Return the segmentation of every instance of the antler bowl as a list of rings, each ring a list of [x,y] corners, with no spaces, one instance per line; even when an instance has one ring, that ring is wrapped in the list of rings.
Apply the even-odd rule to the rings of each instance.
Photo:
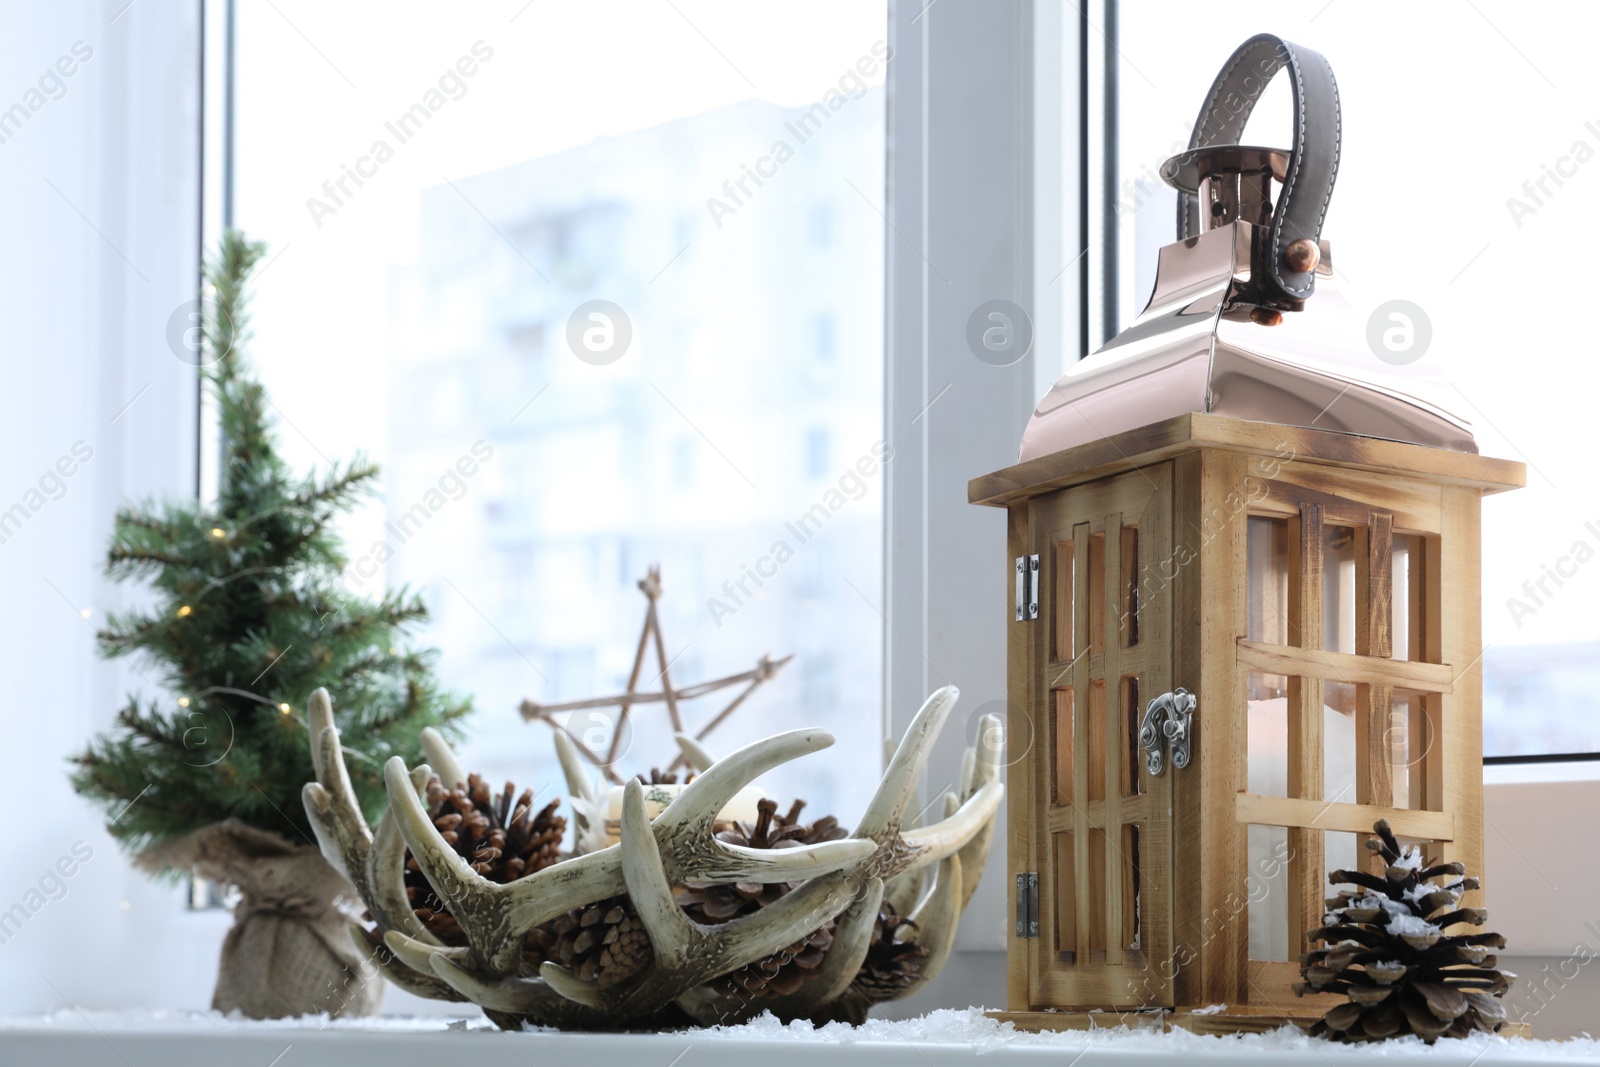
[[[967,749],[959,791],[946,794],[942,821],[918,827],[905,814],[935,740],[959,694],[948,686],[929,696],[889,761],[878,788],[851,837],[768,851],[719,840],[713,822],[734,794],[767,770],[834,744],[828,732],[809,728],[774,735],[715,761],[690,737],[677,740],[698,773],[657,817],[649,818],[638,778],[624,785],[620,842],[605,846],[594,790],[568,737],[553,733],[575,819],[575,847],[556,864],[504,884],[483,878],[446,841],[424,807],[427,784],[436,775],[447,789],[467,781],[450,747],[431,729],[421,739],[429,763],[408,769],[397,756],[384,767],[389,807],[369,828],[352,792],[328,693],[319,688],[308,703],[315,780],[304,786],[303,800],[323,855],[351,881],[377,928],[352,925],[351,934],[370,962],[398,986],[423,997],[476,1003],[501,1027],[544,1026],[575,1030],[619,1030],[736,1023],[770,1010],[781,1019],[861,1021],[871,1003],[908,996],[937,975],[952,947],[957,926],[984,866],[1002,793],[1003,726],[995,715],[983,718],[978,747]],[[626,895],[649,939],[652,961],[627,980],[605,987],[549,960],[529,959],[524,949],[528,932],[569,912]],[[832,921],[833,938],[812,977],[792,993],[756,997],[718,980],[778,952]],[[713,925],[697,924],[675,901],[673,888],[719,883],[787,884],[790,890],[760,911]],[[899,935],[927,952],[914,978],[895,990],[857,981],[887,901],[903,920]],[[408,852],[463,933],[466,945],[445,945],[414,914],[403,880]]]

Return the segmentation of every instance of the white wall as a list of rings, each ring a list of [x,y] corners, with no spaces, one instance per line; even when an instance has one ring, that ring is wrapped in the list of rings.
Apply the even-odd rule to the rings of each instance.
[[[0,836],[0,912],[27,900],[46,870],[82,840],[93,856],[67,880],[65,896],[45,902],[0,948],[0,1011],[37,1011],[66,1005],[206,1007],[226,914],[184,912],[180,890],[134,873],[103,829],[103,816],[70,791],[66,758],[110,720],[140,679],[124,665],[101,662],[92,637],[108,611],[133,603],[131,591],[108,583],[101,573],[114,509],[130,497],[194,492],[197,373],[167,347],[170,313],[195,293],[198,239],[198,3],[82,1],[0,7],[0,113],[18,102],[40,104],[0,145],[0,318],[5,331],[0,411],[0,513],[22,502],[27,518],[0,543],[0,675],[8,682],[3,715],[10,780],[5,833]],[[93,456],[49,494],[29,497],[45,472],[78,443]],[[76,44],[89,57],[40,100],[25,95]]]
[[[1557,1038],[1600,1033],[1600,895],[1595,891],[1600,875],[1600,765],[1593,763],[1557,763],[1540,765],[1491,766],[1485,769],[1485,856],[1484,887],[1489,916],[1487,928],[1504,934],[1509,944],[1501,954],[1501,966],[1520,976],[1506,999],[1511,1017],[1531,1023],[1536,1037]]]

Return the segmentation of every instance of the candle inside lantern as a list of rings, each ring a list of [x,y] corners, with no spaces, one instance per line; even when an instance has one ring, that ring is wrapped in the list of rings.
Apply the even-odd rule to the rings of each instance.
[[[757,803],[767,795],[758,787],[749,784],[735,793],[717,815],[715,822],[719,825],[735,822],[755,823],[758,817]],[[673,802],[686,786],[682,784],[643,784],[643,796],[647,817],[653,820]],[[605,829],[610,844],[620,841],[620,822],[625,786],[612,787],[607,796],[605,811]]]

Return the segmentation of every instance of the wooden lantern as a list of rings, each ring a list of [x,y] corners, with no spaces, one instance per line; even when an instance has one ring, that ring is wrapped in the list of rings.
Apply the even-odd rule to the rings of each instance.
[[[1273,287],[1261,263],[1274,244],[1271,187],[1295,166],[1289,154],[1205,143],[1198,127],[1196,149],[1168,165],[1184,197],[1226,207],[1201,219],[1205,232],[1163,248],[1151,305],[1124,333],[1067,373],[1040,405],[1024,437],[1021,463],[970,481],[969,500],[1008,511],[1010,755],[1007,854],[1017,904],[1004,1017],[1029,1028],[1116,1025],[1138,1011],[1190,1029],[1258,1029],[1321,1016],[1337,999],[1293,995],[1307,930],[1321,925],[1330,870],[1369,864],[1360,842],[1380,817],[1429,856],[1482,872],[1480,497],[1524,484],[1524,465],[1478,456],[1467,423],[1451,414],[1427,365],[1382,362],[1365,343],[1365,324],[1337,312],[1328,245],[1311,231],[1314,284]],[[1321,58],[1268,37],[1274,55],[1310,85]],[[1316,94],[1306,89],[1308,125],[1316,120]],[[1233,182],[1233,199],[1217,196],[1217,181]],[[1252,166],[1260,187],[1239,193]]]
[[[1355,866],[1358,840],[1382,817],[1403,837],[1426,841],[1425,854],[1482,869],[1479,541],[1480,496],[1523,483],[1522,464],[1397,442],[1191,412],[973,479],[971,500],[1007,508],[1013,596],[1021,560],[1022,618],[1008,624],[1009,699],[1033,729],[1013,724],[1008,789],[1008,883],[1017,887],[1017,931],[1010,945],[1006,1017],[1030,1027],[1084,1024],[1088,1013],[1229,1006],[1225,1013],[1173,1019],[1202,1028],[1265,1025],[1322,1014],[1331,1005],[1291,994],[1306,930],[1321,924],[1327,869]],[[1186,765],[1178,768],[1164,736],[1152,751],[1138,737],[1151,699],[1180,687],[1194,696]]]

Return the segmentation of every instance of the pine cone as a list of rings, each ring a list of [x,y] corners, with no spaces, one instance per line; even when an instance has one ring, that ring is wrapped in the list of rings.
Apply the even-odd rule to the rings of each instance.
[[[480,875],[494,882],[508,883],[556,863],[567,819],[554,813],[560,802],[555,800],[536,814],[532,811],[533,793],[525,789],[514,805],[515,787],[508,781],[502,794],[496,799],[481,776],[470,774],[466,789],[446,790],[436,776],[426,786],[429,816],[444,838]],[[468,943],[459,925],[438,898],[408,850],[405,862],[406,893],[419,920],[446,945],[459,946]],[[529,946],[536,949],[538,939],[532,938]]]
[[[718,979],[713,986],[724,992],[742,991],[753,996],[788,995],[798,990],[806,980],[815,976],[833,940],[835,923],[831,920],[775,953]],[[831,815],[808,825],[799,822],[805,801],[795,801],[786,815],[778,816],[776,802],[766,798],[758,802],[758,820],[753,824],[736,823],[716,836],[726,843],[757,849],[786,849],[841,839],[848,835]],[[716,925],[770,906],[796,887],[793,883],[755,883],[739,882],[683,887],[676,891],[677,902],[691,920],[703,925]]]
[[[899,929],[915,925],[901,918],[886,898],[880,906],[877,924],[865,959],[850,987],[865,997],[869,1005],[897,998],[921,977],[923,962],[928,954],[927,949],[917,943],[898,939]]]
[[[1507,1015],[1500,1001],[1515,976],[1499,970],[1490,949],[1506,946],[1502,934],[1445,935],[1443,929],[1456,924],[1482,926],[1487,918],[1484,909],[1459,908],[1462,892],[1480,887],[1458,861],[1425,868],[1418,846],[1400,847],[1386,821],[1379,820],[1366,848],[1381,855],[1387,867],[1382,876],[1354,870],[1331,872],[1329,882],[1353,884],[1329,900],[1325,925],[1308,933],[1309,940],[1325,945],[1303,956],[1301,982],[1294,987],[1297,994],[1333,992],[1346,994],[1349,1000],[1326,1013],[1310,1032],[1344,1042],[1361,1042],[1414,1033],[1430,1045],[1440,1036],[1463,1037],[1473,1032],[1497,1032]]]

